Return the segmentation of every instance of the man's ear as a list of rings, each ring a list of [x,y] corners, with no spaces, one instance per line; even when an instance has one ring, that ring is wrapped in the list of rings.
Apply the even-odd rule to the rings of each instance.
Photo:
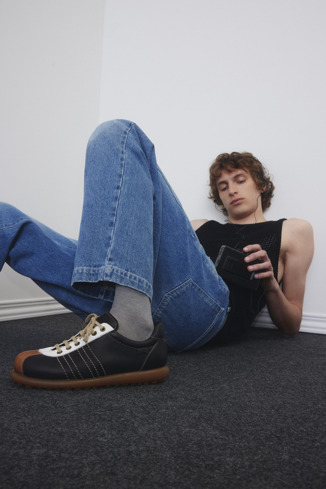
[[[266,190],[267,188],[267,183],[265,178],[262,178],[261,181],[260,187],[259,189],[262,195]]]

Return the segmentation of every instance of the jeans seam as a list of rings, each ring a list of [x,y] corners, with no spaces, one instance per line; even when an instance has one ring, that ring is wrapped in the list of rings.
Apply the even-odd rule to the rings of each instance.
[[[110,256],[114,243],[114,239],[113,239],[116,222],[117,215],[120,202],[120,198],[122,185],[124,177],[125,170],[126,150],[127,141],[132,128],[134,125],[134,123],[130,123],[129,127],[124,130],[123,136],[124,140],[123,143],[123,147],[121,157],[122,168],[121,169],[121,175],[119,185],[119,189],[116,201],[116,204],[114,212],[114,218],[111,232],[110,241],[110,245],[107,251],[106,258],[106,263],[110,263]]]
[[[23,217],[13,223],[9,223],[8,225],[0,227],[0,230],[4,230],[6,229],[15,227],[18,224],[24,221],[29,222],[30,220],[31,219],[27,217]]]

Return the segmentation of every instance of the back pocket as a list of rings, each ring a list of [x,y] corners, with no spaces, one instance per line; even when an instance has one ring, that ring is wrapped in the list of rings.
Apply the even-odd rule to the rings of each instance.
[[[228,304],[228,291],[224,294],[219,294],[225,304],[218,303],[191,279],[188,279],[177,287],[168,292],[163,298],[153,315],[155,322],[162,322],[164,327],[166,337],[169,348],[175,350],[180,351],[198,348],[211,339],[221,329],[224,324],[227,312]]]

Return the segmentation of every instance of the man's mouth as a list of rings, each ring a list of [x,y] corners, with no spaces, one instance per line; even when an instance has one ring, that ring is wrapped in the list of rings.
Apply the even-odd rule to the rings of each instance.
[[[231,201],[231,205],[236,205],[240,204],[243,200],[242,198],[236,198],[238,199],[233,199],[235,200]]]

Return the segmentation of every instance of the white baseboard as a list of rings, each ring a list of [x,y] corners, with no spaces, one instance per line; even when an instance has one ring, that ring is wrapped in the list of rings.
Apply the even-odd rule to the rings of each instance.
[[[51,298],[45,297],[46,298],[16,300],[0,301],[0,321],[6,321],[43,316],[69,313],[70,311]],[[301,325],[300,331],[305,333],[326,334],[326,315],[314,314],[308,314],[304,313]],[[254,327],[271,328],[275,328],[268,313],[267,309],[263,309],[254,322]]]
[[[51,298],[45,297],[43,298],[0,301],[0,321],[6,321],[51,315],[68,313],[71,312],[53,299]]]
[[[303,316],[300,329],[300,332],[309,333],[322,334],[326,334],[326,315],[308,313],[304,313]],[[267,309],[263,309],[259,315],[257,316],[253,326],[257,327],[268,328],[277,328],[273,324],[268,313]]]

